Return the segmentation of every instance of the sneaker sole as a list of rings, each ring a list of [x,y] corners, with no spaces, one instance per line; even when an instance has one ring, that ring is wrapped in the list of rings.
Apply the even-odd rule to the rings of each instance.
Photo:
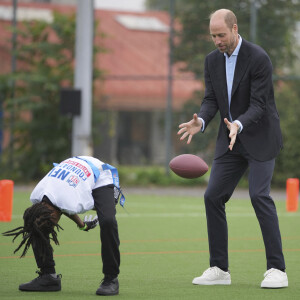
[[[109,293],[97,292],[96,290],[96,295],[107,296],[112,296],[120,294],[119,293],[119,291],[113,293]]]
[[[288,281],[284,281],[284,282],[277,283],[261,284],[261,288],[266,288],[273,289],[284,288],[288,287]]]
[[[21,291],[30,292],[52,292],[61,291],[61,287],[56,287],[58,286],[48,287],[50,286],[44,288],[39,288],[37,287],[36,289],[32,288],[28,288],[24,287],[25,288],[19,287],[20,292]]]
[[[231,281],[227,280],[219,280],[217,281],[205,281],[199,282],[195,281],[191,282],[195,285],[231,285]]]

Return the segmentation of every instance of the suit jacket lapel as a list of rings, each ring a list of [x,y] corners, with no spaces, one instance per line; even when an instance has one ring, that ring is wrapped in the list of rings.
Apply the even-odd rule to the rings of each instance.
[[[225,62],[225,58],[223,54],[221,53],[217,53],[217,58],[216,56],[214,67],[214,71],[215,77],[221,89],[225,100],[228,105],[228,95],[227,88],[226,75]]]
[[[246,50],[246,43],[244,39],[242,42],[242,44],[238,54],[235,70],[233,83],[231,95],[232,98],[248,66],[250,59],[249,61],[248,56],[249,56]]]

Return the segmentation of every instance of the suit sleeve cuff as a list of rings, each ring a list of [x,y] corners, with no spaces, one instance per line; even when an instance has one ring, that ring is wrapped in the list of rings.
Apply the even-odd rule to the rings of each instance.
[[[238,133],[241,133],[242,129],[243,131],[243,126],[241,122],[237,120],[236,120],[232,122],[238,124],[239,128]]]
[[[202,132],[204,132],[205,128],[205,122],[202,118],[198,117],[198,121],[199,119],[202,123],[201,133]]]

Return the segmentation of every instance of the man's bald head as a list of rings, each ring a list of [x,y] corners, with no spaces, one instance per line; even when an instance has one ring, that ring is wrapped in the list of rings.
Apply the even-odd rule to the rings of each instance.
[[[216,19],[221,20],[219,19],[223,19],[229,29],[232,29],[235,23],[236,25],[237,23],[237,19],[235,15],[231,10],[225,9],[220,9],[214,12],[210,15],[210,22],[214,21]]]
[[[221,53],[226,53],[230,56],[238,44],[239,40],[238,32],[237,19],[234,13],[227,9],[221,9],[216,11],[210,15],[210,24],[209,26],[210,34],[215,45]]]

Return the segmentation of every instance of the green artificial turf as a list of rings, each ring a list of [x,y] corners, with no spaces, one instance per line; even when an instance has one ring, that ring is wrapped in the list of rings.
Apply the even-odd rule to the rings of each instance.
[[[249,200],[243,199],[232,199],[226,206],[229,231],[229,255],[232,286],[196,286],[191,283],[193,278],[200,275],[209,265],[209,260],[205,213],[202,195],[195,197],[185,197],[142,195],[128,195],[126,197],[126,211],[119,205],[117,215],[121,244],[120,249],[121,253],[120,294],[118,299],[300,299],[300,273],[299,269],[300,247],[300,213],[287,213],[284,201],[276,201],[290,286],[285,289],[271,290],[261,289],[260,285],[266,266],[264,247],[258,223]],[[20,259],[13,252],[21,239],[12,244],[10,237],[0,236],[0,299],[91,299],[96,297],[95,292],[103,276],[100,252],[99,227],[87,233],[79,231],[74,223],[63,215],[60,225],[65,229],[58,234],[60,246],[53,245],[57,272],[62,274],[62,292],[49,293],[19,292],[18,285],[33,279],[36,275],[36,267],[31,248],[25,258]],[[30,205],[28,192],[16,191],[14,195],[13,214],[12,222],[0,224],[0,231],[3,232],[21,225],[24,209]]]

